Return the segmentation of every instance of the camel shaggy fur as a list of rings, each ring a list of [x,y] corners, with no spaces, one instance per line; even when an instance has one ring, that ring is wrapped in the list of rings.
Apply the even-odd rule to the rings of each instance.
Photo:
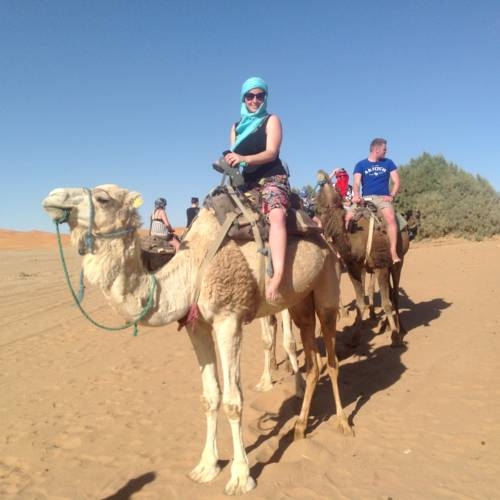
[[[339,300],[339,277],[335,269],[336,257],[320,237],[312,239],[289,238],[284,277],[280,290],[281,298],[278,303],[268,303],[265,298],[266,279],[261,271],[262,254],[258,252],[255,242],[237,242],[225,239],[216,253],[212,252],[220,236],[220,226],[211,210],[203,207],[183,240],[180,249],[170,262],[154,273],[157,283],[153,306],[140,322],[144,325],[158,326],[181,320],[194,311],[198,314],[197,319],[187,322],[186,327],[200,366],[207,433],[200,461],[189,475],[192,480],[203,483],[213,480],[220,472],[217,442],[217,414],[221,403],[231,428],[234,454],[230,472],[230,479],[225,488],[226,494],[243,494],[256,486],[251,476],[242,433],[241,422],[243,404],[240,383],[240,353],[243,323],[288,308],[294,322],[300,330],[306,361],[306,388],[301,410],[294,427],[295,439],[305,435],[311,401],[319,376],[319,370],[316,359],[315,316],[319,318],[327,352],[327,363],[336,409],[336,422],[342,432],[352,433],[342,407],[338,387],[338,363],[335,353],[336,318]],[[137,230],[142,225],[136,208],[140,202],[140,194],[108,183],[90,190],[85,188],[61,188],[53,190],[43,201],[44,208],[54,220],[66,220],[70,228],[72,242],[84,252],[82,265],[87,281],[99,287],[112,305],[129,321],[134,320],[141,314],[148,299],[152,277],[143,267]],[[223,384],[221,396],[216,363],[216,348],[219,353]],[[87,242],[91,235],[94,244],[89,248]]]
[[[328,175],[320,171],[318,175],[321,187],[317,194],[316,201],[326,238],[331,240],[345,264],[354,287],[356,298],[356,315],[352,345],[360,344],[362,320],[366,306],[364,286],[366,272],[375,274],[379,285],[382,305],[385,315],[384,324],[386,320],[391,330],[392,346],[404,346],[403,337],[406,331],[401,323],[399,312],[399,285],[404,256],[408,250],[410,244],[406,227],[399,232],[397,250],[402,259],[399,263],[393,264],[390,253],[388,237],[383,224],[373,229],[373,239],[369,242],[369,216],[361,216],[352,221],[348,232],[345,227],[345,211],[342,205],[341,197],[329,180]]]

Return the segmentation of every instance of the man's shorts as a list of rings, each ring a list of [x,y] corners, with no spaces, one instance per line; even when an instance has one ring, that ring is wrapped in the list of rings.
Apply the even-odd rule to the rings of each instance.
[[[371,195],[362,198],[366,201],[369,201],[375,205],[378,209],[392,208],[393,206],[391,201],[384,200],[385,196]]]

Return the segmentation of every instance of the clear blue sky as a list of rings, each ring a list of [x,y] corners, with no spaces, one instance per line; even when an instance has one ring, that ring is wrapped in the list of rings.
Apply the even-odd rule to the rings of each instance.
[[[388,139],[389,155],[400,166],[424,152],[440,154],[466,171],[483,176],[500,192],[500,0],[440,0],[318,1],[268,0],[264,2],[165,0],[0,0],[0,173],[4,201],[0,209],[0,228],[53,231],[53,225],[41,209],[41,201],[53,187],[93,186],[110,182],[141,192],[146,204],[140,209],[145,222],[156,197],[168,198],[167,212],[174,225],[183,225],[191,196],[202,197],[221,180],[210,164],[228,145],[230,124],[238,119],[240,84],[249,76],[262,76],[270,84],[269,110],[279,115],[285,127],[281,155],[291,168],[291,186],[314,184],[316,169],[343,166],[351,173],[355,163],[367,155],[369,140],[380,135]]]

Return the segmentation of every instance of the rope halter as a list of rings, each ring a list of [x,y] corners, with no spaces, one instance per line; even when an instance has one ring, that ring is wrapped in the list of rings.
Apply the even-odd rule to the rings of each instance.
[[[80,292],[76,294],[71,284],[66,262],[64,256],[60,234],[59,225],[68,222],[71,209],[63,209],[63,216],[54,220],[56,228],[57,238],[60,257],[67,283],[76,305],[82,313],[91,323],[100,328],[109,331],[119,331],[134,326],[133,335],[137,337],[138,331],[138,322],[142,320],[149,312],[153,306],[157,285],[157,278],[152,274],[150,274],[151,281],[146,305],[135,319],[118,327],[108,327],[97,322],[91,318],[81,305],[83,298],[83,270],[80,275]],[[93,253],[95,238],[101,238],[110,239],[125,236],[135,231],[135,227],[131,227],[105,233],[94,233],[92,231],[95,221],[95,213],[91,190],[87,188],[82,189],[88,194],[89,202],[89,228],[86,234],[85,241],[86,249]]]

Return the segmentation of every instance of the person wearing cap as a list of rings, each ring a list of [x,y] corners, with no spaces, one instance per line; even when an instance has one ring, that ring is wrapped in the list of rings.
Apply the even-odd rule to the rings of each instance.
[[[172,226],[169,221],[166,211],[167,202],[165,198],[157,198],[154,203],[154,209],[151,215],[150,235],[162,238],[168,241],[168,243],[174,247],[176,251],[180,248],[180,243],[175,234]]]
[[[251,77],[243,83],[240,96],[240,109],[241,119],[231,127],[230,134],[231,150],[224,155],[224,159],[232,167],[242,166],[246,190],[257,190],[260,194],[262,211],[267,217],[270,223],[269,242],[273,267],[273,274],[266,288],[266,298],[272,302],[279,299],[279,289],[284,273],[287,239],[286,228],[286,214],[289,207],[291,190],[288,180],[288,174],[279,156],[282,139],[282,125],[278,116],[267,112],[268,92],[268,84],[261,77]]]
[[[196,197],[192,197],[191,200],[191,206],[186,210],[187,220],[187,227],[189,227],[199,211],[199,199]]]

